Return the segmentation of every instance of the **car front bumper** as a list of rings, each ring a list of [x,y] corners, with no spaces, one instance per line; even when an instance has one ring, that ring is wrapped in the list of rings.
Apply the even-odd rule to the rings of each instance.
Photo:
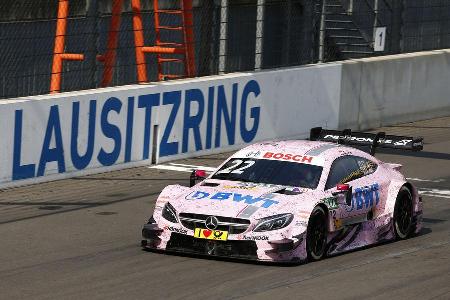
[[[174,232],[169,232],[158,227],[157,224],[145,224],[142,233],[143,239],[140,245],[145,249],[161,250],[165,251],[216,257],[230,258],[271,262],[301,262],[306,260],[306,252],[301,250],[305,247],[305,241],[296,239],[286,239],[267,241],[261,241],[234,239],[229,239],[226,241],[219,241],[195,238],[191,235]]]

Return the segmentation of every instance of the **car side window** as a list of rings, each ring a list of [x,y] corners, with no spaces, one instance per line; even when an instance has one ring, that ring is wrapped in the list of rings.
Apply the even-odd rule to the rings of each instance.
[[[375,172],[378,166],[377,165],[377,164],[370,160],[360,157],[355,157],[356,160],[358,165],[361,172],[361,177],[369,175]]]
[[[329,189],[334,187],[340,183],[345,183],[360,177],[360,169],[354,156],[344,156],[339,158],[338,158],[333,162],[327,182],[325,189]]]

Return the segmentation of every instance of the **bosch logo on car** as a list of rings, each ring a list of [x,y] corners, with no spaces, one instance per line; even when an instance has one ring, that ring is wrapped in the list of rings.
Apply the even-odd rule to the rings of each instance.
[[[313,159],[313,157],[311,156],[296,155],[287,153],[278,153],[266,152],[263,157],[263,158],[276,159],[285,160],[289,161],[290,160],[298,162],[307,163],[312,163]]]

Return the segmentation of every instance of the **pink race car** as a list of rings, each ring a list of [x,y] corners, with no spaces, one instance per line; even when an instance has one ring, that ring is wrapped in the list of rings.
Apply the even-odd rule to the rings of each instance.
[[[390,135],[352,132],[348,129],[341,131],[312,128],[309,140],[298,140],[257,143],[240,150],[223,163],[215,172],[205,178],[205,172],[197,170],[191,176],[191,187],[171,185],[163,189],[157,200],[153,215],[142,230],[143,239],[141,243],[143,248],[216,256],[278,262],[301,262],[309,260],[319,260],[323,257],[390,240],[407,238],[420,231],[422,220],[422,201],[416,188],[399,172],[401,165],[382,162],[373,156],[377,147],[418,151],[423,149],[423,139]],[[354,147],[370,147],[369,154]]]

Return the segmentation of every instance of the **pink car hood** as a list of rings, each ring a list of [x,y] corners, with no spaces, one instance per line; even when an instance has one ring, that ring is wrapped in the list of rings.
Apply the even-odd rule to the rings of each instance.
[[[257,219],[268,216],[285,213],[291,213],[295,214],[299,211],[310,211],[321,197],[315,191],[307,189],[296,189],[301,193],[290,195],[275,193],[285,188],[281,186],[236,182],[236,181],[213,180],[207,179],[208,185],[203,182],[191,188],[176,186],[169,186],[163,191],[164,197],[174,206],[178,213],[191,213],[253,219]],[[207,186],[211,185],[218,184],[217,186]]]

